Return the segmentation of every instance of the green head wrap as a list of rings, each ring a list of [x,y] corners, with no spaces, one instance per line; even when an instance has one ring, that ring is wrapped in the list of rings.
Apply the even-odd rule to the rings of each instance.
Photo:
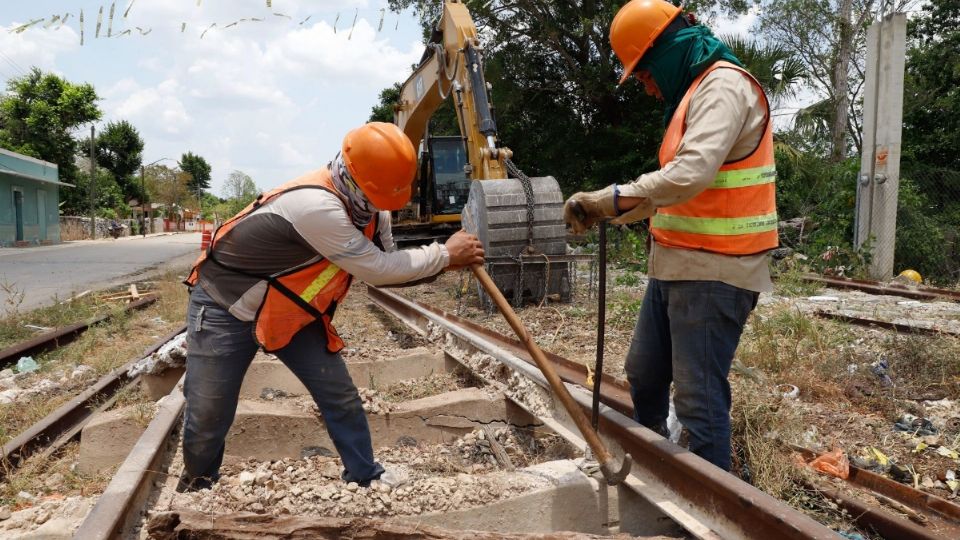
[[[715,37],[707,27],[698,24],[660,37],[652,48],[648,50],[638,64],[636,69],[649,71],[663,96],[666,106],[664,125],[668,124],[673,114],[693,80],[716,61],[723,60],[743,67],[743,65],[724,43]]]

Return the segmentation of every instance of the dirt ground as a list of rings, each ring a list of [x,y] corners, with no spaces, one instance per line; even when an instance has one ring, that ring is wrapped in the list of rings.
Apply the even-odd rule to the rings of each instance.
[[[839,447],[854,463],[940,497],[954,499],[957,493],[960,458],[960,339],[952,336],[927,337],[849,325],[817,318],[813,313],[819,310],[950,331],[960,329],[960,304],[949,302],[922,302],[894,296],[872,296],[861,292],[778,285],[773,293],[764,293],[744,332],[731,374],[734,399],[733,419],[736,474],[840,531],[854,530],[848,515],[803,485],[829,481],[797,466],[792,444],[820,453]],[[595,360],[597,307],[588,285],[582,282],[571,304],[526,305],[516,310],[543,349],[591,366]],[[615,268],[608,277],[604,372],[624,378],[623,367],[646,282],[645,275]],[[512,332],[500,315],[482,310],[472,281],[463,275],[449,274],[432,284],[399,291],[411,298],[458,315],[511,336]],[[352,315],[362,310],[358,292],[338,324],[352,326]],[[395,334],[404,332],[394,323],[387,326]]]

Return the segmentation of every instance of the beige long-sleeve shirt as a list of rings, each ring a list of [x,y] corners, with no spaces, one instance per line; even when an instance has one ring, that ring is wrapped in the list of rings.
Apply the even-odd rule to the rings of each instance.
[[[685,202],[710,187],[723,163],[747,157],[758,145],[766,126],[768,112],[759,90],[741,72],[731,69],[716,69],[705,77],[691,98],[686,119],[686,130],[674,159],[659,170],[642,175],[631,183],[619,186],[620,196],[644,198],[638,206],[618,218],[614,223],[630,223],[652,216],[656,209]],[[649,260],[649,276],[668,281],[685,280],[719,281],[741,288],[759,292],[772,290],[767,255],[731,256],[701,251],[666,247],[653,242]]]

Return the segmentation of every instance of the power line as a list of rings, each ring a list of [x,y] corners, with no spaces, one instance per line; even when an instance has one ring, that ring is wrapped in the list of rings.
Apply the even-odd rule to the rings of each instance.
[[[15,61],[2,51],[0,51],[0,56],[12,67],[23,75],[27,75],[27,72],[20,67]]]

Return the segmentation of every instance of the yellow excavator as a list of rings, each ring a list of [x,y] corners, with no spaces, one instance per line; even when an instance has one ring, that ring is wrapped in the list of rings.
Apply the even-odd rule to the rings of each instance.
[[[395,223],[395,235],[401,240],[429,240],[447,235],[461,227],[477,235],[483,243],[488,259],[488,271],[501,291],[516,304],[525,299],[541,300],[545,295],[558,295],[563,302],[569,300],[571,289],[569,266],[565,258],[566,232],[563,220],[563,196],[554,177],[528,178],[513,163],[511,149],[501,146],[489,94],[490,88],[484,77],[482,52],[475,25],[466,6],[458,0],[446,0],[443,6],[443,12],[417,68],[401,87],[399,102],[395,105],[395,121],[420,151],[420,166],[417,182],[418,202],[406,211],[407,223]],[[427,132],[431,117],[448,97],[452,97],[461,136],[432,136]]]

